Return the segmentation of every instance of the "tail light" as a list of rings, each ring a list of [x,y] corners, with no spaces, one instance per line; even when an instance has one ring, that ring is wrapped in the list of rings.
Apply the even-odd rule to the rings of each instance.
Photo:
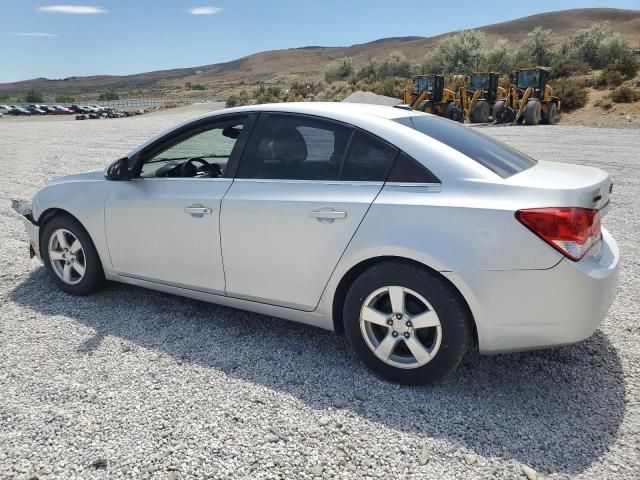
[[[589,249],[601,239],[601,232],[600,215],[597,210],[573,207],[563,207],[559,208],[549,208],[518,210],[515,217],[525,226],[550,245],[572,261],[578,261],[585,256]]]

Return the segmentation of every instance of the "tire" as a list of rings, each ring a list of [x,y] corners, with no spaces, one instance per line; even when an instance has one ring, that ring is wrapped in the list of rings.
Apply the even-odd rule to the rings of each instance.
[[[538,125],[542,118],[542,114],[541,105],[540,101],[536,100],[530,100],[525,107],[524,116],[527,125]]]
[[[554,103],[550,103],[548,107],[547,114],[548,115],[543,115],[542,119],[542,123],[547,124],[557,124],[559,120],[559,117],[557,109],[557,105]]]
[[[447,106],[444,113],[445,118],[453,121],[460,122],[464,122],[464,117],[462,109],[458,107],[455,103],[451,102]]]
[[[491,112],[491,108],[488,102],[484,100],[480,100],[475,105],[471,115],[471,122],[476,123],[488,123]]]
[[[52,280],[64,291],[70,294],[82,296],[90,294],[102,288],[106,282],[101,262],[90,236],[78,221],[67,215],[56,215],[47,222],[42,229],[40,246],[43,262]]]
[[[428,101],[424,101],[419,104],[417,109],[425,113],[434,114],[435,112],[435,108],[432,102]]]
[[[499,119],[501,111],[505,108],[505,102],[503,101],[496,101],[492,109],[492,118],[494,122],[500,123]]]
[[[360,275],[351,286],[346,296],[343,313],[345,332],[352,347],[365,366],[384,379],[401,384],[414,385],[428,384],[441,378],[457,367],[472,342],[471,315],[456,289],[435,273],[409,262],[390,261],[373,266]],[[404,302],[395,301],[396,307],[392,307],[391,296],[404,299],[405,308],[397,307]],[[420,322],[421,328],[410,322]],[[393,312],[401,309],[403,313]]]

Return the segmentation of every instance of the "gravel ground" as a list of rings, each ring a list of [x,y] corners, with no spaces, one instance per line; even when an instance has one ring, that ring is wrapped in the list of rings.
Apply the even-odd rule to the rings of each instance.
[[[9,198],[30,198],[50,177],[103,166],[153,133],[195,113],[193,107],[126,119],[78,122],[0,122],[0,438],[0,478],[137,478],[461,478],[640,478],[640,372],[639,281],[640,141],[636,131],[562,127],[490,127],[482,129],[541,159],[584,163],[608,169],[616,181],[611,212],[604,222],[619,242],[623,255],[619,294],[601,329],[590,339],[578,345],[546,351],[485,357],[470,353],[457,373],[438,384],[427,388],[407,388],[379,381],[360,365],[342,337],[289,322],[117,284],[86,299],[67,296],[53,287],[39,261],[29,259],[22,223],[9,209]]]

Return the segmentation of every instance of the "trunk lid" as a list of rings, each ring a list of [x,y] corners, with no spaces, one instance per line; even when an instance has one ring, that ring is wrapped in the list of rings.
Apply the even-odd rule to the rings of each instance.
[[[541,161],[536,165],[505,180],[506,183],[516,186],[548,190],[554,191],[561,194],[567,200],[567,205],[548,205],[558,207],[562,206],[579,207],[600,210],[603,217],[606,213],[613,185],[609,174],[597,168],[578,165],[547,161]]]

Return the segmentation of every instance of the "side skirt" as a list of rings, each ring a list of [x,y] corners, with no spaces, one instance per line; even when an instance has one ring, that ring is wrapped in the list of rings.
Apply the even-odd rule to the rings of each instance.
[[[307,312],[245,300],[218,295],[185,288],[162,284],[146,280],[104,272],[108,280],[137,286],[175,295],[186,297],[202,301],[239,309],[301,323],[331,331],[333,331],[333,323],[328,319],[319,311]]]

